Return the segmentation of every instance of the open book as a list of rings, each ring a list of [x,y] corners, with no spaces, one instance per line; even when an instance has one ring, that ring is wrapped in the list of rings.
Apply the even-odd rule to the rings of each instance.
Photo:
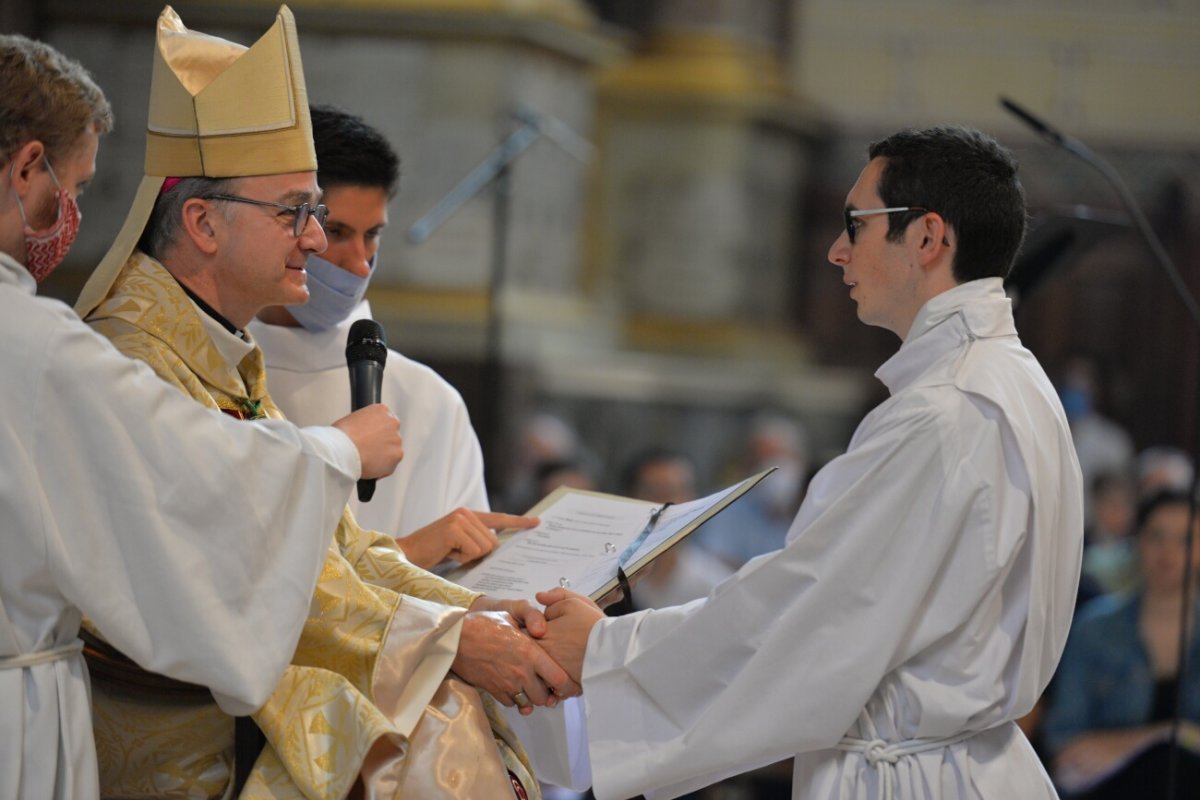
[[[502,545],[476,565],[449,577],[467,588],[501,599],[530,599],[536,592],[562,586],[598,600],[618,585],[617,571],[620,566],[630,578],[756,485],[771,472],[771,468],[703,498],[678,505],[661,504],[597,492],[559,487],[526,514],[540,518],[540,524],[535,528],[502,535]]]

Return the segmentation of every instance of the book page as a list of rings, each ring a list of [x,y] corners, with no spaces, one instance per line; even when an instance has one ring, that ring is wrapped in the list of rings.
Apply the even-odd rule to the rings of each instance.
[[[501,599],[532,599],[537,592],[561,586],[589,595],[616,575],[618,556],[643,530],[658,504],[583,492],[562,492],[556,500],[537,512],[540,522],[538,526],[511,538],[478,565],[468,570],[458,581],[464,587]]]
[[[742,488],[742,484],[737,484],[703,498],[684,503],[669,506],[662,514],[651,532],[622,565],[628,573],[644,559],[656,554],[657,549],[693,524],[706,512],[718,506],[722,501]],[[615,568],[610,578],[615,574]]]
[[[645,528],[662,505],[598,492],[559,488],[528,513],[541,519],[537,527],[509,536],[494,552],[475,566],[449,577],[465,587],[501,599],[532,599],[536,593],[560,586],[596,598],[615,586],[619,564],[631,576],[669,547],[765,477],[771,469],[703,498],[665,508],[647,533]]]

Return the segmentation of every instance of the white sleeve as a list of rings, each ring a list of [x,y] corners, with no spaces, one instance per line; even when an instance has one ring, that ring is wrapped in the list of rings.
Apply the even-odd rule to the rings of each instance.
[[[285,422],[246,423],[202,407],[81,324],[62,321],[41,354],[41,378],[32,393],[35,459],[49,563],[60,588],[114,645],[149,670],[210,687],[226,712],[245,715],[265,702],[293,654],[332,534],[361,465],[349,438],[333,428],[300,430]]]
[[[467,408],[457,391],[452,391],[455,411],[453,417],[453,435],[454,449],[449,458],[447,479],[445,483],[446,491],[446,510],[461,507],[484,511],[489,510],[489,501],[484,480],[484,466],[481,446],[476,432],[472,426]],[[517,509],[510,513],[522,513],[525,509]]]

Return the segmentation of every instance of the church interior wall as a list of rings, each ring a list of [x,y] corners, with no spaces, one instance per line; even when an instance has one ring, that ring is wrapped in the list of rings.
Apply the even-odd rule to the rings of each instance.
[[[808,423],[823,455],[836,452],[879,387],[870,374],[897,346],[891,334],[862,327],[825,252],[839,230],[842,199],[865,159],[865,143],[903,126],[961,122],[989,130],[1019,156],[1034,222],[1048,224],[1078,203],[1119,212],[1115,196],[1095,174],[1028,132],[998,108],[997,96],[1009,95],[1111,159],[1141,200],[1194,290],[1200,293],[1200,92],[1200,7],[1192,0],[1007,0],[824,0],[543,2],[525,17],[497,1],[486,18],[461,13],[461,4],[294,2],[311,98],[360,112],[395,141],[405,166],[379,277],[371,295],[397,347],[457,375],[474,413],[496,401],[508,427],[541,407],[564,414],[612,461],[639,444],[694,444],[704,474],[716,476],[756,408],[777,407]],[[1095,354],[1110,379],[1100,401],[1143,445],[1188,443],[1195,428],[1197,337],[1135,234],[1120,228],[1060,265],[1017,309],[1022,335],[1051,371],[1078,350]],[[98,176],[82,205],[87,222],[70,262],[48,291],[71,299],[119,226],[140,173],[155,3],[96,4],[79,0],[7,4],[3,23],[46,39],[90,68],[114,105],[118,127],[102,144]],[[468,201],[423,246],[405,243],[403,233],[514,128],[520,106],[549,114],[598,148],[586,164],[543,137],[513,164],[506,280],[498,300],[505,321],[502,359],[511,385],[504,392],[482,382],[495,207],[487,191]],[[712,91],[669,101],[666,92],[687,90],[688,67],[662,72],[668,38],[675,47],[711,47],[729,61],[719,76],[761,72],[742,102]],[[273,12],[272,4],[175,3],[196,26],[244,42]]]

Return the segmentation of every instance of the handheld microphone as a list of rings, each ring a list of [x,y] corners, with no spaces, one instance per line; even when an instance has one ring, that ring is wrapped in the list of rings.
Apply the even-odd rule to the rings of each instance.
[[[351,397],[351,410],[356,411],[367,406],[380,402],[383,370],[387,355],[386,337],[382,328],[375,320],[361,319],[352,324],[347,340],[346,355],[349,374]],[[357,483],[358,500],[366,502],[372,498],[376,483],[375,479],[360,479]]]

